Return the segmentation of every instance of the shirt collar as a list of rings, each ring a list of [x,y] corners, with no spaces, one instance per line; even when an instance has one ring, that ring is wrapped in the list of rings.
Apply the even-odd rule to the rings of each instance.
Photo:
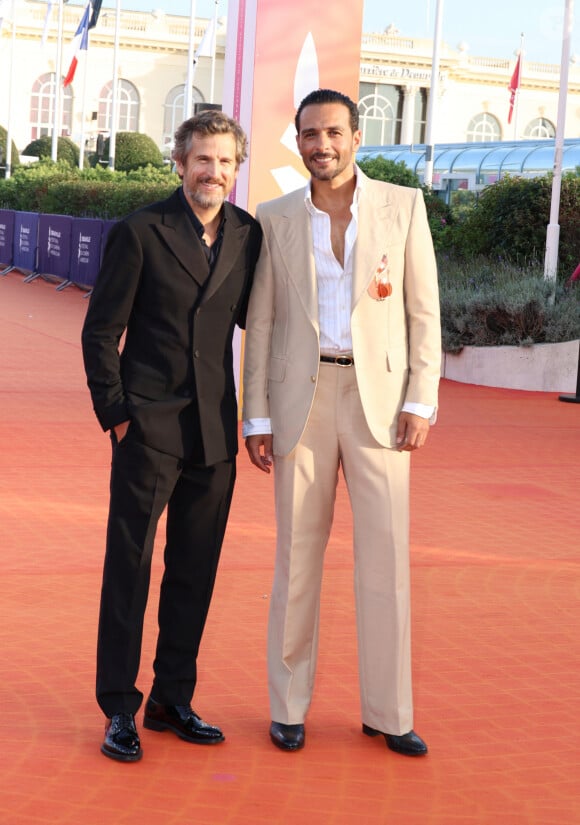
[[[358,207],[360,196],[360,192],[364,190],[364,182],[363,177],[360,173],[359,167],[354,163],[354,170],[356,182],[352,205],[356,211]],[[320,211],[315,206],[312,201],[312,196],[311,179],[310,177],[305,189],[305,205],[310,215]]]

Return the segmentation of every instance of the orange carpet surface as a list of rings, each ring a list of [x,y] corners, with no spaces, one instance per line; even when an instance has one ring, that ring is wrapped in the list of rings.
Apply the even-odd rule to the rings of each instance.
[[[291,825],[573,825],[580,822],[580,405],[561,402],[557,395],[486,388],[443,381],[439,419],[424,450],[412,457],[412,573],[415,727],[431,747],[427,758],[413,759],[391,753],[382,741],[361,734],[352,587],[351,519],[345,488],[340,484],[334,529],[328,549],[323,594],[319,667],[305,750],[295,753],[278,752],[270,743],[265,663],[265,638],[275,539],[272,479],[254,470],[241,446],[237,488],[199,664],[200,679],[192,706],[207,720],[223,727],[227,742],[211,748],[189,745],[171,734],[140,730],[145,757],[137,764],[118,764],[100,755],[104,721],[94,699],[94,651],[107,507],[110,447],[93,414],[82,367],[80,331],[88,301],[74,286],[62,292],[42,279],[24,285],[22,275],[14,272],[0,278],[0,618],[2,702],[0,716],[0,824],[5,825],[106,825]],[[159,526],[139,685],[146,695],[150,687],[163,542]]]

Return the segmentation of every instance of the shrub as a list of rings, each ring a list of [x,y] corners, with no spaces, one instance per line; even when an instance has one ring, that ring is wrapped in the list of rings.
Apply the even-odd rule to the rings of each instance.
[[[381,156],[362,160],[357,163],[368,177],[378,180],[388,182],[399,185],[418,188],[420,185],[419,177],[402,161],[396,162]]]
[[[7,130],[0,125],[0,166],[5,167],[5,161],[7,157],[6,147],[7,139]],[[14,141],[11,141],[11,165],[12,171],[20,164],[19,153],[15,144]],[[5,172],[4,167],[1,171],[1,175],[4,176]]]
[[[489,259],[477,259],[468,263],[444,257],[439,259],[439,279],[443,349],[447,352],[458,352],[465,346],[526,345],[573,340],[580,337],[580,289],[576,285],[566,289],[563,283],[544,280],[541,269],[526,269],[504,263],[493,264]]]
[[[537,264],[543,261],[546,241],[546,231],[550,215],[552,175],[529,179],[506,177],[485,189],[474,207],[464,217],[454,234],[454,246],[457,251],[467,257],[485,255],[495,259],[503,259],[519,265],[528,263]],[[562,179],[559,218],[560,230],[559,253],[559,263],[561,270],[571,273],[580,260],[580,178],[568,172]]]
[[[21,166],[10,180],[0,180],[0,207],[22,211],[31,211],[65,215],[110,218],[120,217],[140,207],[168,196],[179,184],[179,178],[168,168],[159,169],[148,167],[128,173],[118,172],[101,167],[80,170],[63,162],[55,164],[49,160],[40,160],[37,164],[27,167]]]
[[[135,132],[117,132],[115,143],[115,170],[126,172],[148,166],[157,167],[162,167],[164,163],[162,154],[152,138],[144,134]],[[110,141],[107,137],[104,144],[104,150],[103,161],[109,161]],[[96,165],[98,159],[93,155],[91,159],[91,165]]]
[[[80,152],[78,147],[69,137],[58,137],[57,142],[57,161],[63,161],[67,163],[71,166],[78,166],[79,162]],[[37,157],[40,159],[51,159],[52,155],[52,137],[47,135],[39,138],[33,141],[27,145],[22,154]]]

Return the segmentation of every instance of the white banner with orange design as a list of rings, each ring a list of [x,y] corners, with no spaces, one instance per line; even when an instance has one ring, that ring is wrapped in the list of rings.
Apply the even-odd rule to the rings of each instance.
[[[334,88],[358,100],[359,73],[362,30],[363,0],[330,3],[323,8],[309,0],[239,0],[229,3],[223,102],[223,111],[239,119],[250,140],[249,160],[241,167],[235,194],[235,203],[253,212],[257,204],[302,186],[306,181],[306,172],[296,148],[294,118],[296,108],[305,95],[318,88]]]
[[[294,117],[298,104],[310,92],[319,88],[333,88],[358,101],[359,71],[362,30],[363,0],[327,4],[323,9],[307,0],[230,0],[228,11],[228,28],[224,77],[223,110],[240,121],[249,138],[249,158],[241,167],[236,186],[230,200],[253,213],[258,203],[271,199],[305,185],[307,174],[296,147]],[[236,335],[234,342],[235,377],[241,406],[241,364],[243,352],[242,335]]]

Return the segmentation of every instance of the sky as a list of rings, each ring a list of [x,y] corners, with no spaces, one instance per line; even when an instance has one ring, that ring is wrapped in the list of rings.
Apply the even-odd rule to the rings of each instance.
[[[484,0],[478,3],[474,0],[439,0],[442,11],[442,40],[455,50],[460,43],[467,44],[469,54],[475,56],[498,57],[512,59],[520,46],[521,34],[524,33],[524,56],[527,61],[559,64],[561,60],[565,0]],[[365,33],[382,32],[392,23],[403,36],[433,38],[437,0],[364,0],[363,29]],[[212,17],[215,7],[215,0],[121,0],[121,9],[149,11],[160,9],[172,14],[188,15],[194,1],[196,17]],[[579,11],[573,24],[570,53],[577,56],[580,65],[580,27],[578,21]],[[228,0],[218,0],[218,17],[227,15]],[[351,0],[332,0],[344,5],[345,11],[349,9]],[[104,0],[103,7],[114,7],[116,0]],[[85,0],[72,0],[84,4]]]

